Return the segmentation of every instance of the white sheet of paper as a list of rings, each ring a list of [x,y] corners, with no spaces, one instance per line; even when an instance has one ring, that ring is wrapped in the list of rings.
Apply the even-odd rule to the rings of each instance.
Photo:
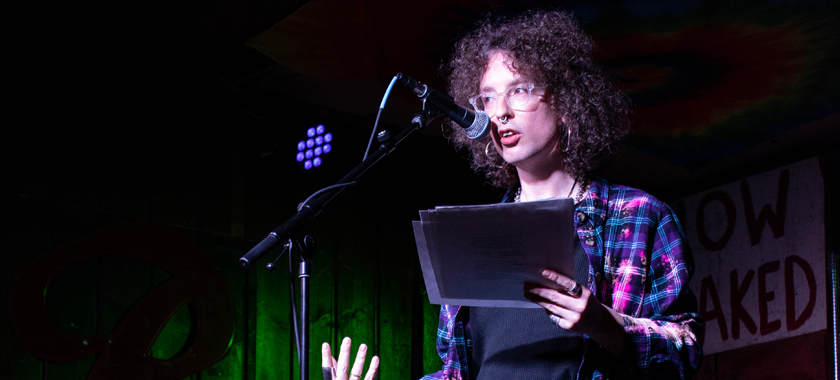
[[[541,271],[548,268],[573,278],[573,243],[576,236],[573,224],[574,205],[571,198],[556,198],[540,201],[470,206],[445,206],[426,211],[420,211],[420,221],[413,221],[416,244],[430,302],[434,304],[452,304],[468,306],[512,307],[535,308],[540,307],[523,297],[523,287],[527,282],[557,288],[556,284],[542,277]]]

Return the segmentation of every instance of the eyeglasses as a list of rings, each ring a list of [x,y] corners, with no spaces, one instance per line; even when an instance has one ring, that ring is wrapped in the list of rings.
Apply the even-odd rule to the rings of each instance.
[[[498,105],[497,101],[499,96],[503,96],[508,106],[513,109],[519,111],[535,111],[539,103],[538,99],[545,93],[546,86],[541,84],[528,83],[524,84],[519,84],[511,86],[501,93],[488,92],[476,95],[467,100],[474,106],[476,111],[483,111],[487,113],[489,117],[494,116]]]

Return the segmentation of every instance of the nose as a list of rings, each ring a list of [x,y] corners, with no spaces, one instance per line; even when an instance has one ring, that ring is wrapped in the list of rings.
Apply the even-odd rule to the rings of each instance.
[[[498,99],[495,106],[496,108],[494,113],[496,118],[498,119],[512,116],[512,110],[508,104],[507,97],[503,95],[499,95]]]

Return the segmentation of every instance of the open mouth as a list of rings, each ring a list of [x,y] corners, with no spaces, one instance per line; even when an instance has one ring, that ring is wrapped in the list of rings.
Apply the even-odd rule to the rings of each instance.
[[[515,144],[519,139],[521,135],[514,130],[505,130],[500,132],[500,143],[505,146],[511,146]]]

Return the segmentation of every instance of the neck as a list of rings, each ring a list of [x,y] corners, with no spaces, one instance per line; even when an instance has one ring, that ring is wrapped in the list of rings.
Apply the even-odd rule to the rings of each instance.
[[[522,170],[518,170],[521,189],[521,201],[531,201],[552,198],[559,198],[573,196],[575,184],[575,178],[561,170],[555,170],[544,173],[533,173]]]

